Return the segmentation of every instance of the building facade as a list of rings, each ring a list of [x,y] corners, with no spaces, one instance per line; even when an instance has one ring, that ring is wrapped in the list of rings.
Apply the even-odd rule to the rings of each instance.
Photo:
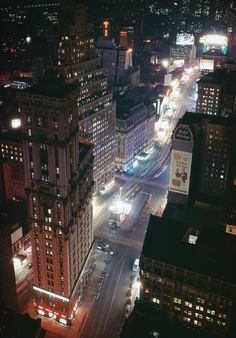
[[[95,55],[94,40],[90,38],[90,34],[86,18],[86,9],[82,2],[75,4],[68,2],[65,9],[61,32],[61,36],[58,42],[58,47],[56,53],[56,65],[53,66],[53,71],[57,73],[66,83],[78,86],[77,111],[77,115],[79,123],[79,129],[80,139],[94,144],[93,152],[94,158],[94,173],[95,191],[102,189],[114,179],[115,157],[115,125],[116,107],[111,93],[108,89],[107,79],[100,64],[98,59]]]
[[[139,103],[129,107],[128,111],[124,106],[118,107],[118,111],[116,125],[117,152],[116,163],[116,169],[123,171],[127,171],[132,166],[135,161],[135,156],[139,154],[144,151],[148,151],[152,148],[154,144],[155,128],[155,120],[156,116],[155,109],[153,105],[147,106],[143,103]]]
[[[78,299],[81,293],[83,274],[83,268],[89,254],[93,240],[92,221],[92,208],[91,201],[93,189],[93,157],[91,144],[80,144],[77,103],[78,97],[78,89],[74,86],[66,85],[60,80],[55,83],[51,80],[45,79],[45,82],[31,88],[27,91],[19,93],[18,99],[20,112],[22,116],[22,129],[24,137],[23,146],[25,181],[27,195],[28,215],[31,232],[32,256],[36,310],[39,314],[51,317],[65,324],[70,323],[78,306]]]
[[[229,269],[224,269],[224,264],[227,264],[228,253],[216,253],[213,248],[216,242],[222,245],[221,248],[228,246],[229,252],[233,250],[234,236],[226,234],[223,228],[216,228],[212,238],[207,236],[213,231],[199,230],[199,233],[194,232],[189,225],[167,219],[161,219],[155,216],[151,216],[140,260],[140,279],[142,287],[141,298],[142,301],[156,305],[157,308],[166,312],[170,318],[174,316],[178,321],[187,326],[213,334],[219,337],[226,337],[233,319],[235,299],[235,280]]]
[[[98,39],[96,49],[97,54],[99,58],[101,66],[102,66],[105,74],[107,74],[109,87],[115,86],[126,83],[128,80],[129,72],[132,68],[133,64],[133,52],[132,48],[124,47],[117,46],[113,40]]]
[[[229,118],[192,113],[187,112],[181,120],[181,123],[187,125],[193,135],[193,144],[192,159],[186,167],[190,166],[191,175],[188,179],[189,189],[189,196],[191,201],[209,204],[215,205],[228,204],[227,200],[231,190],[234,174],[235,155],[233,150],[233,146],[235,142],[235,118]],[[187,142],[182,142],[181,146],[177,149],[186,152],[186,146]],[[173,146],[175,146],[175,141],[174,139]],[[180,124],[177,129],[182,126]]]
[[[236,76],[236,72],[228,70],[216,70],[214,73],[210,73],[203,77],[198,81],[198,97],[196,109],[198,113],[211,115],[228,117],[231,116],[235,116],[236,112],[236,88],[235,84]]]
[[[25,192],[24,177],[23,153],[21,136],[18,130],[10,130],[6,132],[0,133],[0,161],[2,161],[3,169],[4,176],[8,175],[8,179],[7,181],[6,188],[9,192],[10,199],[14,198],[18,200],[22,200],[26,198]]]
[[[189,46],[182,46],[177,45],[170,47],[170,57],[173,61],[182,60],[184,64],[189,65],[193,64],[195,62],[196,58],[196,49],[195,45]]]

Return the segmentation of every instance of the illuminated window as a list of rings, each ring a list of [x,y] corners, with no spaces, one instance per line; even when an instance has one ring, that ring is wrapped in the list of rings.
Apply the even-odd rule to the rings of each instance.
[[[192,308],[192,303],[185,301],[185,306],[187,306],[191,308]]]
[[[155,303],[160,304],[160,300],[156,298],[154,298],[152,299],[153,303]]]
[[[178,298],[175,297],[174,299],[174,303],[176,303],[181,304],[182,302],[182,300]]]
[[[183,320],[189,322],[192,320],[188,317],[185,317],[184,315]]]

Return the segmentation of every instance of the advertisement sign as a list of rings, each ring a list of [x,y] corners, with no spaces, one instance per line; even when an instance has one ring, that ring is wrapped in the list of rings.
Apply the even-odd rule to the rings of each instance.
[[[183,59],[175,59],[177,60],[173,60],[173,64],[175,68],[179,68],[184,66],[185,62],[185,60]]]
[[[176,45],[189,46],[193,45],[194,43],[194,38],[193,34],[183,33],[178,33],[176,39]]]
[[[180,140],[185,141],[192,142],[192,133],[189,127],[185,125],[181,125],[181,123],[176,129],[174,135],[174,139],[176,140]]]
[[[200,43],[210,45],[227,46],[228,42],[227,36],[223,35],[215,34],[208,34],[206,35],[202,35],[204,36],[200,37]]]
[[[214,60],[210,59],[201,59],[200,62],[200,69],[203,70],[208,70],[213,71],[214,69]]]
[[[188,195],[189,189],[190,178],[191,168],[192,154],[188,152],[185,152],[177,150],[172,150],[171,155],[171,167],[170,172],[169,187],[169,191],[170,191],[183,194]]]
[[[164,86],[170,86],[172,79],[172,74],[166,74],[164,77]]]

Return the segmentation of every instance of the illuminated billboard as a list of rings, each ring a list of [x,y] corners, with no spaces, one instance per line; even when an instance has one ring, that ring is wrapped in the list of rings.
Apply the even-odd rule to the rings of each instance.
[[[178,33],[176,39],[176,45],[186,46],[190,46],[194,44],[194,38],[193,34],[183,33]]]
[[[203,70],[208,70],[213,71],[214,69],[214,60],[210,59],[201,59],[200,62],[200,69]]]
[[[169,187],[169,191],[170,191],[183,194],[188,196],[190,179],[191,167],[192,155],[190,152],[186,152],[173,149],[171,153],[171,163],[170,172]]]
[[[223,35],[215,34],[207,34],[202,36],[199,41],[204,44],[211,45],[226,46],[228,45],[228,41],[227,36]]]
[[[203,44],[202,53],[205,54],[219,56],[224,56],[228,54],[228,40],[227,36],[218,34],[208,34],[202,36],[199,41]]]
[[[175,59],[177,60],[173,60],[173,64],[175,68],[179,68],[184,66],[185,62],[185,60],[183,59]]]

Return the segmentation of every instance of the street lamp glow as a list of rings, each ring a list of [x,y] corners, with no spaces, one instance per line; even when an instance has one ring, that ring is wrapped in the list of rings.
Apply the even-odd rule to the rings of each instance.
[[[131,204],[126,202],[127,201],[122,201],[120,196],[118,195],[113,201],[110,207],[109,208],[110,211],[115,214],[124,214],[128,215],[130,212],[132,208]]]
[[[14,118],[16,119],[12,119],[11,122],[11,127],[14,129],[19,128],[21,125],[21,120],[18,118]]]
[[[31,38],[32,37],[28,36],[26,38],[26,43],[29,44],[31,43]]]
[[[168,67],[169,63],[169,61],[167,60],[162,60],[162,64],[166,69]]]
[[[172,81],[171,82],[170,84],[173,89],[177,89],[178,85],[179,85],[179,81],[176,79]]]

